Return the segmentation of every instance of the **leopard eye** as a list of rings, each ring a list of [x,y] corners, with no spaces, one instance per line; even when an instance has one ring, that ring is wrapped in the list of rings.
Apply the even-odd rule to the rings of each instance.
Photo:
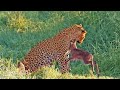
[[[83,29],[82,32],[85,32]]]

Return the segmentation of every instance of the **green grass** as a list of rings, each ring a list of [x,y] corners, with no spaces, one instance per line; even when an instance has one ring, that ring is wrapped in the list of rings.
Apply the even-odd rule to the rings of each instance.
[[[84,41],[82,45],[78,44],[77,43],[78,48],[81,48],[88,51],[93,54],[95,59],[98,63],[100,67],[101,78],[106,79],[116,78],[120,78],[120,47],[120,12],[118,11],[65,11],[32,11],[14,12],[1,11],[0,14],[0,67],[0,78],[53,78],[85,78],[83,79],[92,78],[96,78],[96,76],[92,77],[90,76],[88,71],[89,67],[81,62],[71,62],[70,67],[71,65],[71,72],[65,75],[61,75],[58,69],[57,68],[52,67],[45,70],[39,72],[34,75],[30,75],[26,76],[27,75],[18,74],[16,66],[17,61],[22,60],[27,52],[37,43],[48,38],[52,37],[61,31],[61,30],[74,24],[82,24],[83,26],[86,30],[88,32]]]

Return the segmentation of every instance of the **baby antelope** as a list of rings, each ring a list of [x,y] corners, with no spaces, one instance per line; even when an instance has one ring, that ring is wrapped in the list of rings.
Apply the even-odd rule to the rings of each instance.
[[[70,45],[69,53],[67,51],[66,55],[70,55],[69,57],[68,57],[70,61],[80,60],[84,60],[82,61],[86,64],[90,64],[92,68],[92,74],[94,72],[94,68],[96,68],[97,77],[99,77],[99,72],[98,63],[97,65],[96,61],[93,60],[93,55],[88,52],[84,50],[78,49],[76,46],[76,42],[72,41],[71,40]],[[67,53],[68,53],[68,54],[67,54]]]

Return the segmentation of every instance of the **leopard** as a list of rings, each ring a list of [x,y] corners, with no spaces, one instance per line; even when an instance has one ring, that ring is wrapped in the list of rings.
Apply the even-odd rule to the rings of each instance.
[[[38,43],[32,48],[30,50],[25,56],[22,60],[19,61],[17,65],[19,72],[23,72],[30,73],[36,72],[39,68],[41,68],[45,66],[49,66],[53,65],[53,62],[56,61],[58,63],[60,72],[63,74],[64,73],[66,73],[70,71],[70,63],[69,59],[65,55],[67,51],[68,51],[70,46],[70,42],[71,40],[75,40],[77,43],[82,44],[83,40],[84,41],[87,31],[83,28],[82,24],[76,24],[72,25],[63,29],[64,30],[60,30],[55,36],[52,36],[52,37],[39,42],[40,43]]]

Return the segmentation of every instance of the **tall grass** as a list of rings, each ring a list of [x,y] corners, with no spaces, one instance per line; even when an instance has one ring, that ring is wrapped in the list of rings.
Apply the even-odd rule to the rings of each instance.
[[[1,11],[0,14],[0,55],[1,61],[8,62],[10,61],[8,60],[12,60],[11,64],[16,65],[17,61],[17,60],[21,60],[30,49],[37,43],[48,38],[52,37],[61,31],[61,30],[74,24],[83,24],[83,26],[86,30],[88,32],[84,41],[83,44],[77,44],[78,48],[81,48],[88,51],[94,55],[94,59],[99,63],[101,76],[103,79],[105,75],[107,77],[120,78],[120,69],[119,71],[120,65],[120,35],[120,29],[119,31],[120,25],[120,12],[118,11],[20,11],[22,12],[14,11],[9,12],[7,11]],[[82,76],[86,78],[88,78],[84,76],[88,75],[89,77],[88,69],[89,67],[81,62],[71,62],[70,67],[71,65],[71,71],[68,76],[67,74],[66,77],[69,78],[73,78],[77,77],[75,75]],[[35,74],[34,78],[49,78],[49,76],[46,72],[42,77],[40,73],[36,75]],[[8,76],[4,77],[5,74],[10,74],[5,71],[6,70],[1,70],[0,73],[1,76],[5,78],[10,78],[10,76]],[[53,71],[58,77],[53,76],[52,78],[57,78],[62,77],[59,72],[60,71]],[[11,73],[12,73],[12,69],[11,70],[9,66],[7,66]],[[13,78],[16,78],[16,75],[13,74]],[[15,68],[17,67],[13,66],[13,69],[17,69]],[[50,68],[50,69],[55,70],[57,69]],[[48,71],[50,70],[47,67]],[[31,78],[33,77],[28,77]]]

